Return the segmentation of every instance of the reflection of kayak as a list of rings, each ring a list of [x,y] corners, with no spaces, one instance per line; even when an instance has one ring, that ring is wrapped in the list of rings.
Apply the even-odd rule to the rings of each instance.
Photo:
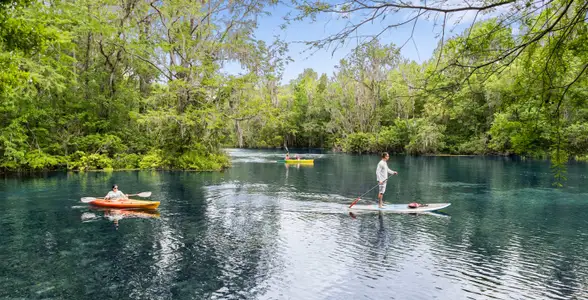
[[[314,163],[314,159],[308,159],[300,160],[294,159],[290,159],[288,160],[280,160],[276,161],[279,163],[296,164],[312,164]]]
[[[112,221],[117,221],[122,219],[139,218],[145,219],[158,218],[160,217],[160,213],[156,210],[142,209],[116,209],[100,207],[92,207],[92,211],[99,212],[103,212],[103,217]],[[88,222],[90,221],[97,220],[101,217],[93,212],[84,212],[81,217],[83,222]]]
[[[292,163],[288,163],[283,165],[287,168],[293,167],[298,168],[310,168],[314,167],[314,163],[300,163],[296,164]]]
[[[105,216],[120,216],[122,220],[122,218],[158,218],[161,216],[160,215],[159,211],[155,210],[137,210],[115,209],[104,209],[104,212]]]
[[[407,204],[390,204],[386,205],[385,204],[383,208],[379,208],[377,204],[371,205],[355,205],[348,210],[355,211],[380,211],[384,212],[405,213],[410,213],[429,212],[439,210],[447,207],[451,205],[451,203],[431,203],[417,208],[409,208]]]
[[[129,199],[127,200],[111,200],[98,199],[89,203],[96,206],[104,207],[119,208],[136,208],[155,209],[159,206],[160,202],[158,201],[146,201]]]

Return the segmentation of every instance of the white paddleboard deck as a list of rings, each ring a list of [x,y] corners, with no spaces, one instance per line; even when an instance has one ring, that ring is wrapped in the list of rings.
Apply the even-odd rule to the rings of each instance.
[[[451,205],[451,203],[430,203],[426,205],[428,206],[424,206],[416,208],[409,208],[407,204],[385,204],[383,208],[379,208],[377,204],[371,205],[355,205],[348,210],[353,211],[378,211],[400,213],[410,213],[429,212],[439,210],[447,207]]]

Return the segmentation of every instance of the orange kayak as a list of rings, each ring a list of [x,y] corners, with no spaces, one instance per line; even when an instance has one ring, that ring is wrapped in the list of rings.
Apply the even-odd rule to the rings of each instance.
[[[156,209],[159,205],[161,201],[146,201],[129,199],[127,200],[113,200],[98,199],[89,203],[96,206],[104,207],[119,208],[135,208]]]

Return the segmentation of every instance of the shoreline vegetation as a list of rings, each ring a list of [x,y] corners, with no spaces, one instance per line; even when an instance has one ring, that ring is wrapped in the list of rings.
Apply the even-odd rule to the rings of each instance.
[[[30,174],[48,172],[72,172],[76,173],[95,172],[142,171],[175,171],[198,172],[217,172],[222,171],[232,166],[230,159],[226,153],[222,153],[219,160],[198,165],[197,167],[184,169],[178,168],[164,167],[156,165],[147,165],[143,164],[142,167],[124,167],[120,168],[106,167],[99,167],[88,165],[84,167],[70,168],[63,166],[50,169],[40,169],[0,170],[0,174]],[[439,153],[411,154],[405,153],[392,153],[391,156],[405,155],[431,157],[515,157],[524,160],[540,160],[545,161],[550,159],[547,157],[535,157],[521,156],[513,154],[461,154]],[[588,162],[588,155],[581,157],[571,157],[570,160],[578,162]],[[281,148],[242,148],[228,147],[228,148],[248,150],[273,150]],[[358,155],[379,155],[381,152],[365,152]],[[294,151],[312,150],[318,148],[295,148]],[[331,149],[333,153],[344,153],[353,154],[341,150]],[[74,163],[69,164],[78,166]],[[208,167],[213,165],[215,168]]]
[[[221,170],[230,166],[230,160],[222,150],[224,144],[242,148],[319,148],[351,153],[403,153],[414,155],[509,155],[550,160],[556,178],[565,180],[566,164],[571,160],[588,160],[588,24],[584,20],[588,8],[583,2],[553,1],[540,8],[514,5],[512,12],[477,21],[460,33],[444,37],[428,60],[418,63],[403,57],[399,45],[382,43],[376,38],[365,40],[340,61],[330,76],[308,68],[288,83],[281,82],[286,67],[292,60],[285,40],[263,41],[255,37],[259,19],[275,5],[275,1],[251,3],[247,0],[205,2],[182,0],[170,2],[49,1],[19,0],[0,3],[0,171],[161,169],[166,170]],[[348,9],[320,3],[299,3],[299,20]],[[226,63],[237,63],[243,71],[239,74],[227,74]],[[308,47],[325,46],[320,41]],[[504,24],[518,24],[517,30]],[[494,5],[510,5],[508,0]]]

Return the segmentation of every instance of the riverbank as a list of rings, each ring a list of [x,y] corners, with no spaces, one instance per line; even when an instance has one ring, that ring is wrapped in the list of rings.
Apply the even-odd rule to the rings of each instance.
[[[229,167],[231,163],[227,154],[221,150],[217,153],[203,153],[199,151],[188,151],[176,157],[170,154],[166,154],[161,150],[156,150],[143,155],[137,154],[118,154],[112,157],[107,154],[86,154],[80,151],[68,156],[56,156],[44,154],[42,161],[25,161],[18,164],[6,165],[0,169],[0,174],[15,173],[28,173],[48,171],[63,171],[84,172],[99,171],[104,172],[138,170],[184,170],[208,172],[217,171],[221,171]]]

